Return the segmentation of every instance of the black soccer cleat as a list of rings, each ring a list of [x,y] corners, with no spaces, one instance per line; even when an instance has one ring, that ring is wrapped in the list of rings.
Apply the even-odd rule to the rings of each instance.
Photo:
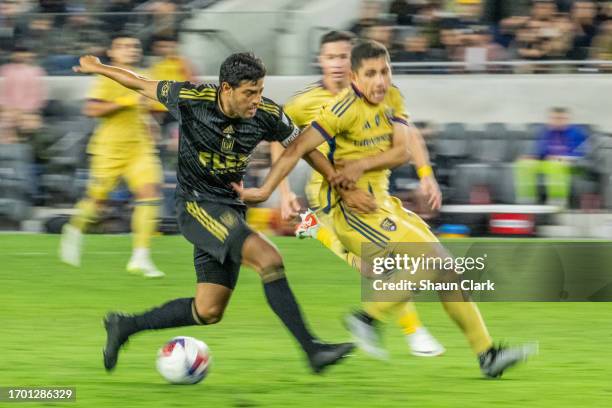
[[[492,347],[485,352],[479,355],[479,363],[481,371],[486,378],[497,378],[501,377],[505,370],[517,364],[525,361],[531,356],[537,354],[538,350],[537,343],[530,343],[519,346],[513,347],[503,347],[505,346]]]
[[[314,373],[319,374],[323,372],[328,367],[337,363],[348,355],[356,346],[352,343],[327,344],[323,343],[312,353],[308,355],[309,364]]]
[[[106,370],[109,371],[113,370],[117,363],[119,350],[127,342],[129,335],[127,329],[127,321],[126,316],[115,312],[111,312],[106,315],[104,319],[104,325],[106,330],[107,336],[106,344],[103,350],[104,364]]]

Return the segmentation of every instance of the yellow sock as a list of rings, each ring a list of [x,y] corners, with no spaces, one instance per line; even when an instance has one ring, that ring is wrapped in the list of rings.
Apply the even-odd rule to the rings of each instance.
[[[76,207],[79,211],[73,216],[72,216],[69,222],[70,224],[81,231],[85,231],[89,225],[90,225],[96,220],[98,211],[96,202],[91,199],[87,198],[82,200],[77,203]]]
[[[363,310],[378,321],[387,322],[396,314],[398,309],[405,303],[403,302],[363,302]]]
[[[422,323],[417,312],[413,302],[405,302],[399,312],[399,316],[398,323],[403,330],[404,334],[409,335],[415,333],[418,328],[422,327]]]
[[[340,241],[332,230],[322,224],[318,229],[316,239],[333,252],[339,257],[344,258],[346,252]]]
[[[361,258],[351,252],[346,252],[344,255],[343,259],[352,267],[358,271],[361,271]]]
[[[474,353],[479,354],[489,349],[492,345],[492,340],[481,316],[478,308],[474,302],[464,301],[466,302],[442,302],[446,312],[457,324],[467,338],[470,345]]]
[[[131,223],[133,236],[133,248],[149,248],[151,239],[157,230],[160,200],[156,198],[150,199],[142,199],[136,201]]]

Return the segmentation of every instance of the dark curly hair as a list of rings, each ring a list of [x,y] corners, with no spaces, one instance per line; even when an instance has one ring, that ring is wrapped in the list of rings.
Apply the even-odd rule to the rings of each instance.
[[[266,69],[261,59],[250,53],[236,53],[231,55],[223,61],[220,68],[219,79],[220,86],[224,82],[228,83],[232,88],[236,88],[244,81],[255,82],[266,76]]]
[[[389,61],[390,59],[389,54],[385,46],[377,41],[371,40],[361,40],[352,48],[351,57],[351,66],[352,70],[356,72],[360,67],[363,60],[367,59],[371,59],[383,57]]]

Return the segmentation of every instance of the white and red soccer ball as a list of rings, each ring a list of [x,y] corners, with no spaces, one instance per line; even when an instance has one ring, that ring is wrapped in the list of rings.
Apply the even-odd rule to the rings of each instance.
[[[173,384],[195,384],[203,380],[207,375],[211,359],[209,348],[205,343],[195,338],[183,336],[179,336],[172,339],[161,348],[158,353],[156,366],[158,371],[164,379]]]

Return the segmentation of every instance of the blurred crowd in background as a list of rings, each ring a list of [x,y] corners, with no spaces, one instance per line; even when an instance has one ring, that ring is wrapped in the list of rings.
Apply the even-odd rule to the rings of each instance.
[[[436,0],[393,0],[386,11],[380,2],[364,1],[361,17],[350,29],[360,36],[375,39],[385,44],[391,51],[393,62],[464,62],[472,66],[478,66],[488,61],[526,60],[533,61],[568,60],[608,60],[612,58],[612,2],[584,0],[458,0],[454,1]],[[528,65],[522,65],[515,69],[492,68],[497,72],[537,72],[545,70]],[[555,68],[553,72],[565,72],[566,67]],[[451,69],[444,72],[456,72],[461,69]]]
[[[612,1],[571,0],[363,0],[358,19],[349,27],[332,27],[336,29],[348,29],[361,37],[375,39],[386,45],[391,52],[393,61],[398,63],[457,62],[467,63],[468,70],[483,70],[482,64],[491,61],[527,60],[532,61],[571,60],[612,60]],[[109,33],[128,30],[141,38],[146,56],[155,56],[154,39],[159,36],[170,37],[180,40],[181,24],[193,11],[205,8],[221,0],[182,1],[144,0],[113,0],[109,1],[79,0],[2,0],[0,4],[0,62],[7,63],[14,59],[13,50],[28,50],[32,62],[42,67],[49,75],[67,75],[77,56],[87,53],[103,57]],[[567,70],[566,66],[551,68],[523,65],[516,68],[502,65],[488,68],[497,72],[557,72]],[[433,72],[459,72],[465,69],[461,67],[441,68]]]
[[[4,79],[0,86],[0,198],[0,213],[17,220],[27,218],[29,206],[69,206],[81,195],[87,179],[85,146],[96,121],[81,114],[82,101],[49,99],[45,75],[72,75],[71,68],[82,54],[94,54],[105,60],[110,33],[128,31],[141,39],[144,65],[154,79],[195,80],[196,75],[211,74],[198,71],[197,65],[180,54],[181,22],[193,8],[206,8],[217,1],[160,1],[118,0],[107,1],[33,0],[1,0],[0,5],[0,74]],[[335,27],[350,30],[360,37],[378,40],[390,49],[395,73],[406,72],[403,63],[465,63],[461,65],[429,66],[428,73],[463,73],[467,71],[506,73],[512,72],[529,73],[564,72],[566,66],[526,64],[516,66],[486,65],[486,61],[612,60],[612,1],[570,0],[410,0],[376,1],[366,0],[361,3],[360,16],[350,27]],[[601,191],[594,158],[582,142],[597,132],[586,125],[579,128],[580,150],[576,144],[576,128],[570,128],[570,113],[562,109],[550,114],[566,115],[564,127],[544,126],[546,119],[542,111],[542,124],[532,124],[517,132],[492,123],[477,131],[462,129],[461,125],[420,123],[430,149],[448,203],[537,203],[552,199],[563,206],[602,208],[612,205],[598,195]],[[149,108],[156,120],[153,130],[167,175],[168,187],[173,184],[178,135],[177,124],[158,106],[152,104]],[[418,180],[410,166],[396,170],[392,188],[415,206],[420,203],[412,194]],[[246,184],[257,184],[270,163],[266,147],[262,146],[254,156]],[[495,156],[497,174],[487,167],[474,167],[473,163],[489,165]],[[547,160],[549,156],[556,165],[542,167],[532,160]],[[513,186],[517,173],[529,186]],[[484,153],[482,140],[492,140],[490,151]],[[121,201],[130,198],[119,190],[114,197]],[[572,184],[572,175],[580,175],[578,187]],[[172,200],[168,200],[167,216],[171,215]],[[552,143],[549,155],[542,143]],[[608,70],[607,65],[595,66],[600,72]],[[483,176],[489,179],[465,185],[466,181],[480,180]],[[520,163],[516,166],[499,166],[507,163]]]

